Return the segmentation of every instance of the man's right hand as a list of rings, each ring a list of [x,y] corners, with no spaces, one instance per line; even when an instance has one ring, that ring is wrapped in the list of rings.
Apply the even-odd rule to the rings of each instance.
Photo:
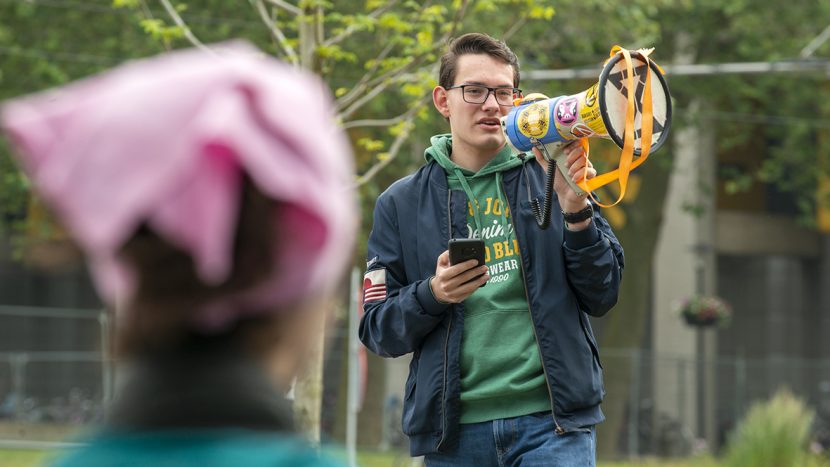
[[[435,276],[430,279],[430,287],[436,299],[444,303],[460,303],[468,297],[489,280],[488,267],[485,265],[477,267],[477,261],[473,259],[454,265],[449,263],[449,252],[446,250],[438,257]]]

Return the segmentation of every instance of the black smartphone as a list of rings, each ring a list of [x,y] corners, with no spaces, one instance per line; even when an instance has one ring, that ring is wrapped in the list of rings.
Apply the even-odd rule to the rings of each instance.
[[[467,261],[471,259],[478,259],[478,266],[485,265],[485,248],[484,241],[480,239],[465,239],[450,239],[448,245],[450,264],[453,265]]]
[[[483,240],[479,239],[450,239],[448,245],[450,264],[453,265],[467,261],[471,259],[478,259],[477,268],[485,264],[485,245]],[[475,281],[482,276],[480,275],[467,282]]]

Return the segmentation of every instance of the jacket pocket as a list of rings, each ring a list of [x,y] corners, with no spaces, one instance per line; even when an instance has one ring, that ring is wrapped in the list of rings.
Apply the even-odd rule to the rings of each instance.
[[[413,424],[413,418],[416,410],[416,406],[414,398],[415,391],[417,384],[417,378],[419,359],[417,354],[414,354],[410,364],[409,372],[405,386],[405,393],[403,405],[402,426],[403,433],[411,434],[411,428]]]
[[[405,389],[404,409],[402,426],[404,433],[410,436],[426,434],[433,434],[440,431],[442,424],[443,407],[442,403],[444,380],[444,371],[443,344],[446,330],[431,333],[425,338],[423,346],[413,356]]]
[[[580,324],[596,361],[600,368],[603,368],[599,354],[598,350],[598,346],[591,330],[589,323],[585,323],[587,319],[584,313],[580,312],[579,314],[580,318]]]

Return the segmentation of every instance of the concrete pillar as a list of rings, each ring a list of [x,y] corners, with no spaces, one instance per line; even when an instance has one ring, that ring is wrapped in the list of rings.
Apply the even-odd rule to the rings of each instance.
[[[689,327],[676,315],[672,313],[673,302],[696,293],[714,294],[716,289],[716,253],[714,248],[715,186],[715,135],[701,122],[683,128],[674,134],[675,162],[669,185],[664,211],[664,218],[655,254],[654,304],[652,344],[654,352],[654,391],[656,412],[666,414],[680,421],[698,436],[706,438],[712,444],[715,439],[714,405],[716,384],[714,365],[698,366],[699,357],[704,356],[710,364],[717,355],[715,331],[699,331]],[[686,114],[695,115],[695,109],[704,107],[701,101],[696,101]],[[705,405],[705,413],[699,413],[699,402],[705,399],[713,402]],[[679,361],[684,361],[683,366],[678,366]]]
[[[652,316],[652,345],[654,356],[654,393],[655,412],[668,414],[696,432],[694,390],[688,390],[697,386],[693,362],[695,355],[695,334],[672,312],[674,302],[695,293],[698,259],[694,247],[698,243],[697,220],[682,208],[685,203],[692,201],[698,181],[698,159],[697,140],[700,132],[696,127],[690,126],[674,133],[673,139],[675,158],[664,207],[664,218],[655,254],[654,275],[654,312]],[[684,366],[678,366],[680,360]]]

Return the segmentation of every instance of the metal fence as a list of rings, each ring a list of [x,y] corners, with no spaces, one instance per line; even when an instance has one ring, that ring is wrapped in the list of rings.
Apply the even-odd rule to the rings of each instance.
[[[693,356],[656,355],[644,350],[602,349],[607,397],[604,407],[609,420],[599,429],[616,429],[616,457],[660,456],[665,457],[685,456],[704,448],[715,452],[724,444],[730,431],[745,414],[753,402],[766,399],[785,386],[804,400],[816,411],[815,436],[820,439],[822,430],[830,432],[830,361],[824,359],[785,358],[772,356],[763,358],[721,357],[703,360]],[[37,440],[62,441],[101,419],[105,402],[112,396],[113,366],[99,351],[0,351],[0,440]],[[361,430],[375,431],[370,436],[360,435],[358,443],[376,449],[405,449],[405,439],[400,432],[400,404],[404,373],[387,372],[386,391],[379,391],[382,396],[364,402],[359,417],[367,417],[361,424]],[[345,419],[347,410],[346,393],[342,369],[347,365],[342,351],[334,344],[327,356],[327,366],[336,369],[325,376],[326,393],[334,402],[323,404],[323,423],[335,424]],[[335,333],[341,344],[347,343],[351,336],[345,326]],[[101,332],[106,332],[107,326],[101,325]]]
[[[654,456],[663,457],[683,457],[703,450],[717,452],[726,445],[730,433],[754,403],[769,399],[779,390],[786,389],[805,401],[816,413],[812,437],[826,446],[825,433],[830,425],[830,360],[770,356],[761,358],[723,357],[704,359],[698,357],[662,355],[640,350],[606,349],[602,358],[605,371],[606,405],[614,398],[624,394],[623,411],[615,414],[623,419],[616,426],[609,420],[605,425],[621,427],[617,455],[624,457]]]

